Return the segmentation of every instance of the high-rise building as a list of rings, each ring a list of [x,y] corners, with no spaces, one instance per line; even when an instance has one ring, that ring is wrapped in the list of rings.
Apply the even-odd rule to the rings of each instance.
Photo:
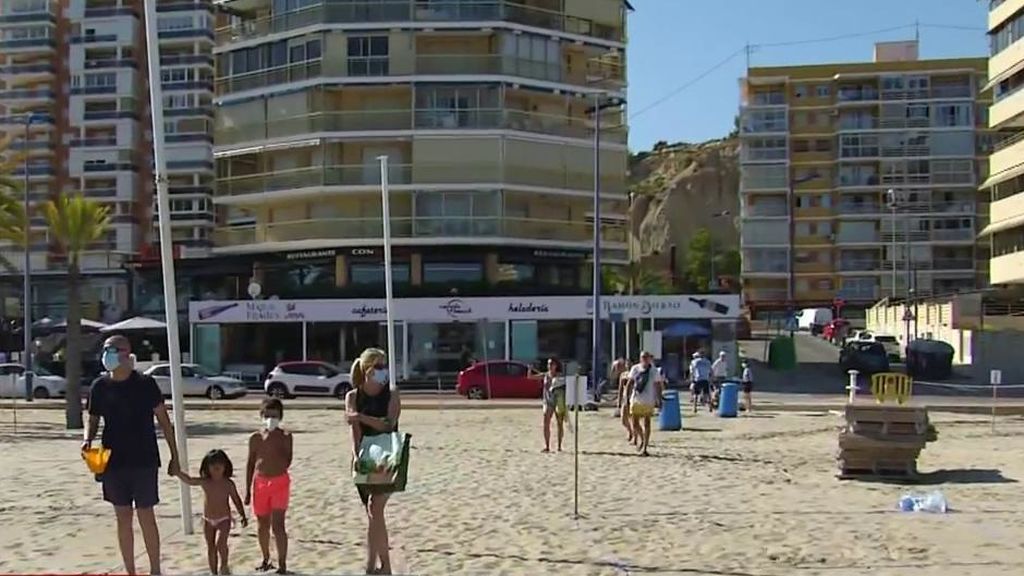
[[[212,250],[241,274],[241,297],[251,277],[269,295],[284,297],[342,297],[379,292],[383,277],[379,156],[389,157],[395,289],[407,294],[498,294],[504,292],[585,293],[590,284],[594,177],[593,108],[598,90],[603,101],[624,95],[625,15],[629,5],[621,0],[459,0],[442,2],[415,0],[297,2],[228,0],[217,33],[215,99],[216,204],[221,215]],[[605,262],[622,263],[627,259],[625,234],[627,149],[622,107],[605,109],[600,147]]]
[[[84,278],[83,301],[86,317],[118,319],[131,304],[129,263],[156,257],[155,210],[152,180],[151,133],[144,18],[141,0],[11,0],[0,3],[0,131],[15,134],[12,151],[29,153],[14,177],[27,178],[32,202],[37,204],[57,195],[81,193],[110,207],[111,225],[104,235],[82,254],[81,265]],[[175,246],[178,255],[208,254],[213,221],[212,93],[213,85],[213,8],[210,0],[159,0],[157,9],[167,138],[167,152]],[[66,262],[40,215],[33,222],[31,268],[34,275],[34,316],[63,316],[66,308]],[[0,249],[4,261],[5,316],[20,315],[20,278],[23,268],[23,250],[9,243]]]
[[[1024,84],[1024,44],[1021,40],[1024,29],[1024,0],[991,0],[988,25],[991,47],[991,55],[988,64],[989,85],[992,89],[994,101],[989,112],[989,127],[1003,133],[990,158],[991,175],[983,187],[991,192],[991,223],[983,232],[991,244],[990,280],[992,284],[1024,284],[1024,186],[1024,110],[1024,93],[1020,89]]]
[[[742,83],[741,139],[742,269],[744,299],[754,312],[831,305],[838,299],[853,309],[862,309],[882,297],[926,296],[976,288],[987,283],[988,247],[976,240],[979,226],[987,216],[987,196],[979,196],[978,185],[987,175],[987,93],[983,92],[986,62],[983,58],[919,60],[916,41],[877,44],[873,62],[751,68]]]

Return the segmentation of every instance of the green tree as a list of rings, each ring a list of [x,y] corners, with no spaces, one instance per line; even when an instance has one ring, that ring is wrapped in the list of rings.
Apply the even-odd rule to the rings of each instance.
[[[671,281],[665,274],[653,269],[638,262],[633,262],[625,266],[604,267],[602,271],[603,292],[607,294],[625,294],[648,295],[666,294],[671,292]]]
[[[86,198],[81,195],[69,196],[63,195],[44,204],[42,208],[52,237],[67,259],[67,278],[68,282],[65,377],[67,381],[66,400],[66,425],[68,429],[79,429],[83,427],[80,393],[81,365],[81,323],[80,262],[81,254],[103,235],[110,223],[109,208],[95,201]]]
[[[724,248],[712,237],[709,230],[705,228],[700,228],[689,243],[686,258],[685,269],[687,277],[691,287],[699,291],[707,291],[711,285],[712,261],[712,254],[714,258],[713,270],[716,280],[726,276],[738,276],[741,268],[741,257],[739,251],[734,248]]]
[[[23,161],[23,155],[12,154],[11,145],[13,134],[0,138],[0,240],[9,241],[20,247],[24,247],[24,224],[25,220],[23,204],[20,198],[23,189],[23,185],[13,174]],[[0,266],[12,275],[18,273],[19,269],[12,265],[5,254],[0,253]]]

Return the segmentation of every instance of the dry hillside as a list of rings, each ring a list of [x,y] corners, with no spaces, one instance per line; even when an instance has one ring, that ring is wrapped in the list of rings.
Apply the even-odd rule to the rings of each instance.
[[[709,229],[716,241],[716,245],[724,249],[737,248],[739,244],[739,195],[738,139],[733,138],[696,144],[656,145],[654,150],[633,155],[630,160],[630,181],[634,199],[631,209],[632,234],[636,255],[645,261],[653,261],[666,270],[684,270],[687,247],[694,233],[701,228]],[[676,260],[674,269],[669,262],[673,244],[676,248]],[[729,211],[729,217],[713,218],[724,211]]]

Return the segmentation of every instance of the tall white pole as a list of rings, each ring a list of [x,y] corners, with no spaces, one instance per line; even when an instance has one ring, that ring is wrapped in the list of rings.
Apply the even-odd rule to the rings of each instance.
[[[150,105],[152,127],[154,170],[158,208],[161,265],[171,380],[171,390],[175,432],[180,465],[183,470],[188,470],[187,435],[182,390],[181,364],[173,250],[173,242],[170,224],[170,213],[168,183],[166,172],[166,158],[164,154],[164,122],[160,68],[156,0],[144,0]],[[183,532],[188,535],[193,534],[190,488],[182,481],[179,485],[180,491],[180,510]]]
[[[392,385],[397,384],[395,333],[393,303],[392,265],[389,194],[389,156],[379,156],[381,181],[383,234],[384,267],[386,307],[386,322],[388,357],[388,368]]]

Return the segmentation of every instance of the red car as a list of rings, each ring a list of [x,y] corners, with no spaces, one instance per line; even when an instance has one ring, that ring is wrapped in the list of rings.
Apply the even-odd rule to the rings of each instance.
[[[471,399],[500,398],[542,398],[542,380],[529,378],[530,366],[521,362],[499,360],[485,363],[479,362],[458,373],[456,391],[461,395]]]

